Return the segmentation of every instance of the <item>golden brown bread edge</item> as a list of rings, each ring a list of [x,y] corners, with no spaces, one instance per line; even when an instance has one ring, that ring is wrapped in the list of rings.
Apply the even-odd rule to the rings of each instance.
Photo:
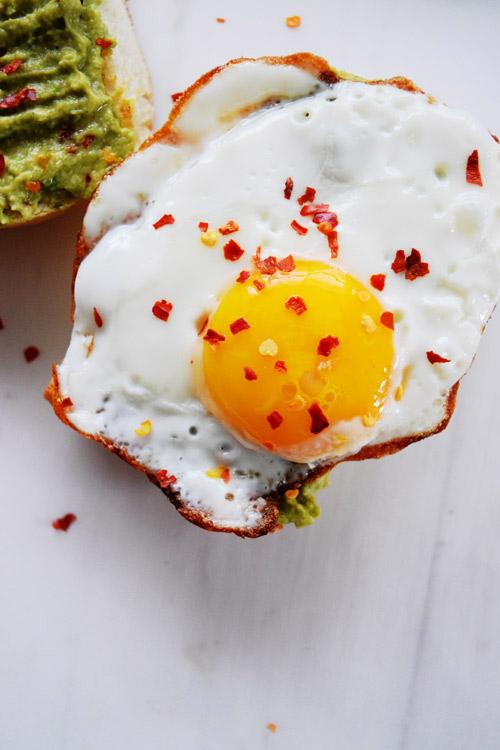
[[[376,445],[366,445],[356,454],[330,461],[312,468],[302,480],[282,484],[266,496],[260,525],[250,529],[243,529],[224,527],[213,524],[209,516],[201,511],[190,508],[183,501],[181,496],[170,487],[160,488],[182,516],[194,524],[206,530],[231,533],[241,537],[255,538],[279,530],[277,500],[286,490],[299,489],[302,485],[320,477],[344,461],[359,461],[370,458],[380,458],[397,452],[413,443],[445,430],[454,410],[459,382],[449,390],[443,419],[434,429],[427,432],[398,438]],[[412,81],[403,77],[366,81],[360,78],[336,71],[322,58],[306,52],[283,57],[263,57],[256,60],[271,65],[288,65],[295,66],[313,74],[322,82],[330,84],[346,79],[363,81],[369,85],[387,84],[412,92],[424,93]],[[239,58],[212,70],[200,78],[177,99],[165,124],[141,145],[140,151],[157,142],[161,142],[176,145],[182,141],[176,127],[175,122],[188,105],[193,95],[216,75],[229,66],[248,61],[256,61],[251,58]],[[52,379],[44,394],[60,420],[84,436],[103,444],[111,451],[138,470],[146,474],[152,483],[160,486],[153,471],[128,455],[126,451],[103,436],[81,432],[67,418],[64,400],[59,391],[57,372],[54,365]],[[77,241],[76,255],[74,263],[72,295],[73,303],[72,318],[74,310],[74,284],[79,265],[92,249],[97,240],[88,245],[81,231]],[[105,175],[104,179],[108,178],[120,164]]]
[[[150,136],[153,130],[153,95],[150,74],[136,35],[126,0],[101,0],[100,15],[107,28],[109,35],[117,41],[110,54],[103,56],[103,80],[106,91],[112,100],[114,109],[123,126],[135,132],[135,149]],[[0,228],[10,228],[23,227],[43,222],[65,212],[76,204],[85,205],[89,203],[88,199],[69,197],[64,204],[56,208],[40,205],[38,213],[30,219],[13,222]]]

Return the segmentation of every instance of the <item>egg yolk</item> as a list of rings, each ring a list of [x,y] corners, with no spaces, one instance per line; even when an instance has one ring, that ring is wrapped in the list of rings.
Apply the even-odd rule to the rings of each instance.
[[[353,439],[367,443],[371,429],[378,421],[387,393],[394,356],[393,331],[381,322],[382,307],[370,291],[351,276],[334,267],[322,263],[297,261],[292,272],[275,271],[271,276],[254,272],[242,283],[235,283],[224,295],[203,333],[202,377],[201,394],[209,409],[229,427],[245,440],[266,448],[290,460],[302,462],[325,456],[343,455],[350,450]]]

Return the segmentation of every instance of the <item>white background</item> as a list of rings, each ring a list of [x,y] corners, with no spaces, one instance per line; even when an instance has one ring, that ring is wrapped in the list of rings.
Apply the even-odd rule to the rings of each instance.
[[[298,750],[495,750],[500,747],[500,474],[498,467],[500,320],[490,322],[473,367],[461,385],[455,416],[446,432],[382,460],[342,465],[333,472],[331,488],[319,496],[324,515],[313,527],[300,531],[288,527],[278,534],[252,541],[204,532],[186,523],[145,478],[98,445],[85,440],[58,422],[42,395],[52,363],[62,358],[69,338],[70,287],[74,242],[83,211],[76,209],[59,219],[33,228],[0,231],[0,314],[6,327],[0,333],[0,747],[4,750],[257,750]],[[167,117],[172,95],[212,67],[235,57],[310,51],[325,56],[333,65],[370,78],[404,74],[449,105],[465,106],[500,134],[500,96],[498,91],[500,6],[495,0],[349,0],[241,0],[131,0],[130,7],[154,83],[157,126]],[[79,518],[66,534],[53,530],[51,521],[71,510]],[[29,365],[23,358],[24,347],[38,345],[42,355]],[[285,17],[300,13],[301,28],[287,29]]]

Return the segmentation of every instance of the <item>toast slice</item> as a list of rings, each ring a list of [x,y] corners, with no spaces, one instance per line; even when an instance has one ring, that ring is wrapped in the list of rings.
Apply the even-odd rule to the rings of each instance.
[[[137,147],[152,131],[153,104],[150,76],[137,39],[125,0],[69,0],[65,3],[31,2],[24,6],[22,14],[14,6],[0,23],[0,71],[0,104],[2,115],[0,122],[0,227],[19,226],[49,218],[80,200],[86,200],[109,168]]]
[[[285,57],[236,60],[207,73],[177,99],[166,123],[142,145],[140,151],[109,172],[94,195],[78,241],[74,270],[76,285],[80,267],[107,236],[128,227],[143,226],[143,214],[154,202],[148,186],[170,178],[195,160],[203,145],[225,137],[243,120],[292,102],[305,100],[319,91],[326,94],[338,84],[351,82],[373,87],[392,87],[432,102],[414,83],[403,77],[368,81],[334,69],[324,59],[305,53]],[[181,478],[182,464],[160,462],[134,443],[133,435],[125,439],[122,429],[114,432],[108,421],[93,420],[86,408],[82,409],[71,385],[74,352],[85,345],[89,350],[92,305],[84,314],[79,308],[77,289],[74,336],[67,359],[53,370],[53,378],[45,393],[60,420],[90,439],[98,441],[143,473],[160,488],[186,519],[208,530],[234,533],[242,537],[257,537],[278,529],[286,519],[285,507],[288,501],[306,504],[310,499],[310,487],[341,461],[380,457],[394,453],[414,442],[445,429],[454,410],[459,380],[468,365],[439,394],[439,403],[417,430],[411,424],[389,436],[383,432],[357,449],[305,463],[276,460],[273,455],[265,457],[266,478],[257,481],[243,460],[239,473],[244,481],[248,480],[248,489],[239,496],[221,474],[211,473],[209,464],[193,468],[199,477],[201,490],[186,476]],[[213,503],[204,494],[206,485],[205,473],[217,484],[219,496]],[[245,457],[260,452],[236,442]],[[108,413],[105,403],[94,411]],[[231,477],[239,471],[236,463],[231,471]],[[133,192],[126,188],[133,178]],[[81,357],[92,359],[93,351]],[[113,198],[120,194],[120,204]]]

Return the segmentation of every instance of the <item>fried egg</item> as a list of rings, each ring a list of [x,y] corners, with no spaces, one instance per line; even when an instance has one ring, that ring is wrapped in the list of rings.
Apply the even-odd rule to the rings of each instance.
[[[72,427],[107,444],[172,492],[188,517],[210,528],[254,536],[268,528],[269,496],[372,446],[388,453],[398,441],[409,441],[437,430],[449,419],[453,389],[472,362],[482,332],[498,297],[500,277],[500,147],[488,131],[471,115],[436,102],[407,81],[372,83],[339,77],[319,59],[305,56],[295,59],[242,61],[220,68],[188,90],[159,135],[105,179],[89,207],[83,229],[85,252],[76,277],[74,327],[67,355],[56,369],[59,407]]]

